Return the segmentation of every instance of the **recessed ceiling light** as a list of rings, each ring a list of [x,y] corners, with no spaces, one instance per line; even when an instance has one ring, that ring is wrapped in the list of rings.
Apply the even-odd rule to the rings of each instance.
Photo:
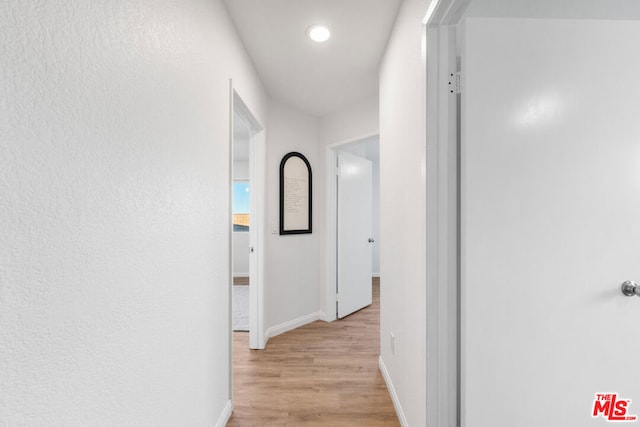
[[[313,25],[308,29],[307,33],[310,38],[314,41],[319,42],[323,42],[327,41],[330,37],[330,33],[329,29],[325,26],[321,25]]]

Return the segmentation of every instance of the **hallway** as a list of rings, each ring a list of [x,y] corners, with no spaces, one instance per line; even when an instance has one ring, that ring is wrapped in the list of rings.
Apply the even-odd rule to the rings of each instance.
[[[318,321],[271,339],[264,351],[248,350],[248,333],[234,332],[234,412],[227,426],[296,426],[305,425],[346,426],[400,426],[394,408],[378,366],[379,342],[379,279],[374,279],[372,305],[342,320],[330,323]]]

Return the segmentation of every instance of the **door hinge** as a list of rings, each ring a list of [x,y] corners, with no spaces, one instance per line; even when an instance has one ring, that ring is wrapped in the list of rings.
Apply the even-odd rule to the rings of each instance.
[[[452,94],[460,94],[461,92],[461,73],[462,72],[458,71],[454,73],[450,73],[450,75],[448,81],[449,92]]]

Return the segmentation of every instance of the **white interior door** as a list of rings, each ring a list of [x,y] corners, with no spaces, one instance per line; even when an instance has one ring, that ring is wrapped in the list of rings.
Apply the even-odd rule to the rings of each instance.
[[[574,427],[605,425],[618,416],[640,416],[640,306],[640,298],[623,296],[620,289],[623,280],[640,280],[640,56],[635,54],[640,36],[640,21],[619,21],[523,19],[471,19],[466,22],[463,67],[462,220],[462,343],[462,413],[464,426],[553,426]],[[600,394],[616,393],[626,410],[615,411]]]
[[[337,243],[337,270],[338,318],[342,318],[372,303],[372,238],[372,165],[371,161],[346,152],[338,152],[338,164]]]

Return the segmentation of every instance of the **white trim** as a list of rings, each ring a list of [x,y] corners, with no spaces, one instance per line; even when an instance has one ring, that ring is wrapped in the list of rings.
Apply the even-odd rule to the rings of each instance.
[[[389,394],[391,398],[398,418],[401,426],[405,427],[409,426],[400,402],[399,398],[396,392],[382,356],[379,356],[378,363],[380,370],[388,390]]]
[[[459,244],[458,215],[458,154],[457,140],[456,97],[449,92],[448,79],[456,70],[456,28],[471,0],[440,0],[433,3],[424,19],[426,35],[426,47],[427,157],[427,193],[426,234],[427,238],[426,275],[427,296],[426,301],[427,349],[426,361],[427,383],[427,427],[458,425],[461,419],[460,408],[461,383],[460,378],[458,330],[459,326],[458,289]]]
[[[372,277],[376,278],[380,278],[380,272],[374,272],[373,274],[372,272]]]
[[[266,214],[266,145],[265,132],[262,131],[256,135],[252,135],[250,142],[250,156],[254,163],[250,165],[250,175],[252,179],[253,205],[251,209],[255,213],[252,220],[256,231],[255,237],[257,241],[252,244],[256,249],[256,261],[255,270],[257,279],[250,274],[250,283],[255,283],[254,294],[251,293],[253,286],[250,287],[250,302],[255,305],[255,310],[249,314],[255,314],[254,319],[250,321],[250,349],[264,349],[266,343],[264,327],[264,281],[265,275],[264,270],[266,254],[265,247],[267,229]]]
[[[215,425],[215,427],[225,427],[230,418],[232,414],[233,410],[233,404],[231,400],[228,400],[226,404]]]
[[[233,230],[232,209],[233,157],[234,112],[234,92],[232,79],[229,79],[229,121],[228,138],[229,156],[228,160],[229,164],[228,207],[229,213],[228,268],[228,273],[227,280],[229,281],[228,288],[228,356],[227,367],[228,365],[228,398],[231,403],[234,391],[233,386],[233,306],[232,298],[233,292],[232,286],[233,256]]]
[[[265,346],[269,339],[276,336],[287,332],[318,320],[323,320],[327,316],[323,311],[318,311],[301,317],[273,326],[269,328],[265,331]]]
[[[433,19],[436,8],[440,5],[440,0],[432,0],[422,21],[422,25],[423,23],[425,25],[429,23],[429,21]]]
[[[326,174],[327,178],[326,193],[326,258],[327,262],[326,271],[328,272],[325,287],[325,305],[326,321],[330,322],[337,320],[336,307],[337,298],[336,295],[336,276],[337,266],[335,249],[336,245],[336,193],[337,173],[336,162],[337,156],[335,150],[330,147],[327,147]]]
[[[326,322],[330,322],[330,320],[328,320],[328,318],[327,314],[323,311],[319,311],[317,312],[319,317],[318,320],[321,320]]]
[[[326,258],[327,262],[326,269],[328,273],[325,285],[325,305],[326,321],[330,322],[337,320],[336,311],[336,271],[337,267],[336,262],[337,229],[336,218],[336,200],[337,196],[336,191],[337,178],[336,173],[336,169],[337,151],[343,146],[377,136],[379,136],[379,131],[362,135],[337,142],[327,145],[326,158],[326,174],[327,178],[326,193],[326,216],[327,221],[326,228]]]
[[[249,277],[249,272],[234,272],[233,275],[234,278],[241,277]]]
[[[473,0],[437,0],[431,4],[423,20],[423,23],[432,28],[439,26],[443,26],[456,25],[462,19],[465,12]]]

